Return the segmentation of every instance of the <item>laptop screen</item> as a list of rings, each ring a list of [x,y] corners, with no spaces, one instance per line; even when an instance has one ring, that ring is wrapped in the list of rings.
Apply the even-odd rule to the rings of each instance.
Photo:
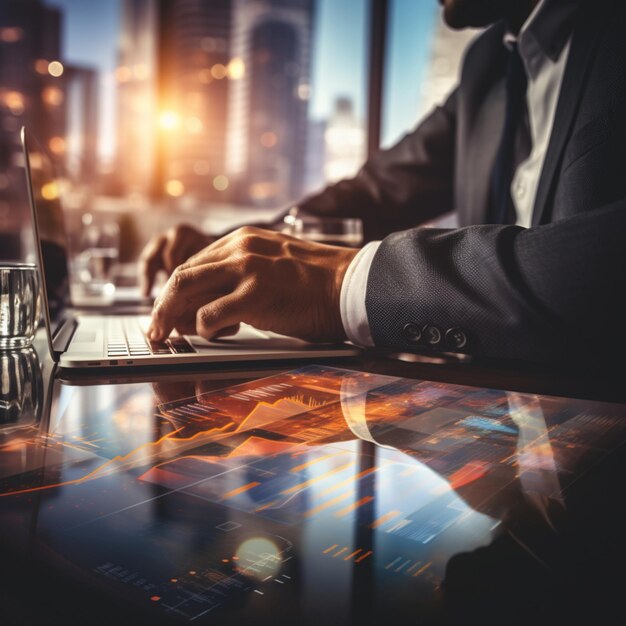
[[[61,182],[56,174],[51,159],[31,134],[22,128],[21,137],[25,160],[25,166],[34,231],[36,239],[36,249],[44,288],[44,314],[49,325],[60,320],[63,310],[69,305],[70,289],[68,262],[68,246],[60,195]]]

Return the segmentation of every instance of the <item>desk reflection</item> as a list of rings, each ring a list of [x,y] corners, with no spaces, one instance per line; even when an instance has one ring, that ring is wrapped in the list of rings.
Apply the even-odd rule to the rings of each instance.
[[[479,555],[510,538],[525,557],[525,567],[552,568],[541,547],[569,532],[567,496],[569,486],[625,439],[625,406],[520,394],[310,366],[233,386],[227,380],[81,387],[57,383],[46,432],[33,427],[16,443],[0,446],[0,524],[15,540],[44,545],[50,553],[77,566],[94,584],[114,590],[163,620],[209,622],[219,613],[221,622],[282,623],[377,623],[384,616],[446,616],[451,602],[462,597],[476,565],[467,570],[468,555]],[[13,459],[16,447],[35,461],[26,467]]]
[[[36,352],[32,349],[26,349],[4,352],[0,351],[0,428],[5,430],[12,426],[19,427],[38,421],[41,416],[43,397],[43,382],[40,363]]]

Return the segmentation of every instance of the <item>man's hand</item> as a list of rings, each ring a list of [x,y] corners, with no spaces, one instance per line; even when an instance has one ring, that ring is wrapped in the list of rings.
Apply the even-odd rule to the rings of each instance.
[[[213,242],[215,238],[204,234],[189,225],[179,225],[163,234],[152,239],[146,246],[141,254],[139,264],[139,274],[141,291],[144,296],[149,296],[156,276],[159,271],[165,271],[169,277],[176,267],[206,246]]]
[[[153,342],[165,339],[174,328],[182,334],[198,334],[207,339],[235,332],[241,321],[259,328],[312,341],[341,341],[346,339],[340,315],[340,293],[344,275],[357,250],[304,241],[285,235],[256,228],[247,227],[239,229],[210,245],[176,268],[155,304],[148,335]]]

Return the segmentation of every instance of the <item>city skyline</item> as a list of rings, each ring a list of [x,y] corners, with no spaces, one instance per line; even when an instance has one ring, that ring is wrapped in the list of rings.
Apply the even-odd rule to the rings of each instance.
[[[316,120],[328,119],[332,115],[337,98],[347,97],[352,100],[357,118],[365,120],[365,67],[367,59],[367,16],[368,2],[364,0],[317,0],[313,28],[311,83],[309,118]],[[99,156],[108,162],[115,157],[116,117],[115,71],[118,64],[118,42],[122,19],[121,0],[109,0],[103,4],[81,0],[46,0],[46,4],[61,8],[64,13],[64,31],[62,39],[62,56],[69,62],[94,66],[100,73]],[[391,3],[383,133],[383,145],[388,145],[417,121],[420,82],[428,61],[432,32],[439,18],[437,2],[416,3],[409,0],[396,0]]]
[[[7,48],[4,88],[25,101],[23,115],[10,107],[3,126],[27,123],[57,160],[68,183],[64,192],[67,208],[81,208],[89,198],[129,197],[135,205],[164,198],[169,207],[190,210],[211,204],[280,207],[330,182],[355,175],[365,158],[368,4],[367,0],[225,0],[207,5],[200,0],[112,0],[107,3],[81,3],[76,0],[27,0],[11,4],[15,17],[6,16],[4,44]],[[468,37],[462,39],[434,20],[435,6],[396,0],[390,4],[382,128],[384,148],[415,125],[420,113],[443,97],[444,85],[453,85],[459,58]],[[19,63],[31,87],[13,80],[17,52],[25,56]],[[31,47],[38,39],[56,41],[54,49],[46,52]],[[19,142],[9,135],[14,168],[19,165]],[[40,15],[56,16],[53,20],[36,18]]]

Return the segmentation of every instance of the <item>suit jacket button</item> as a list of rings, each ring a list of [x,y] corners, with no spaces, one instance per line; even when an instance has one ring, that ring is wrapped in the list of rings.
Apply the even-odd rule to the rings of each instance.
[[[438,326],[434,325],[426,325],[423,329],[424,340],[426,344],[432,347],[437,347],[442,341],[443,336],[442,331]]]
[[[467,336],[463,330],[457,327],[446,330],[445,339],[448,346],[453,349],[458,350],[463,348],[467,345],[468,341]]]
[[[402,330],[402,334],[407,341],[413,343],[417,343],[421,340],[422,332],[420,326],[414,323],[410,322],[405,324]]]

